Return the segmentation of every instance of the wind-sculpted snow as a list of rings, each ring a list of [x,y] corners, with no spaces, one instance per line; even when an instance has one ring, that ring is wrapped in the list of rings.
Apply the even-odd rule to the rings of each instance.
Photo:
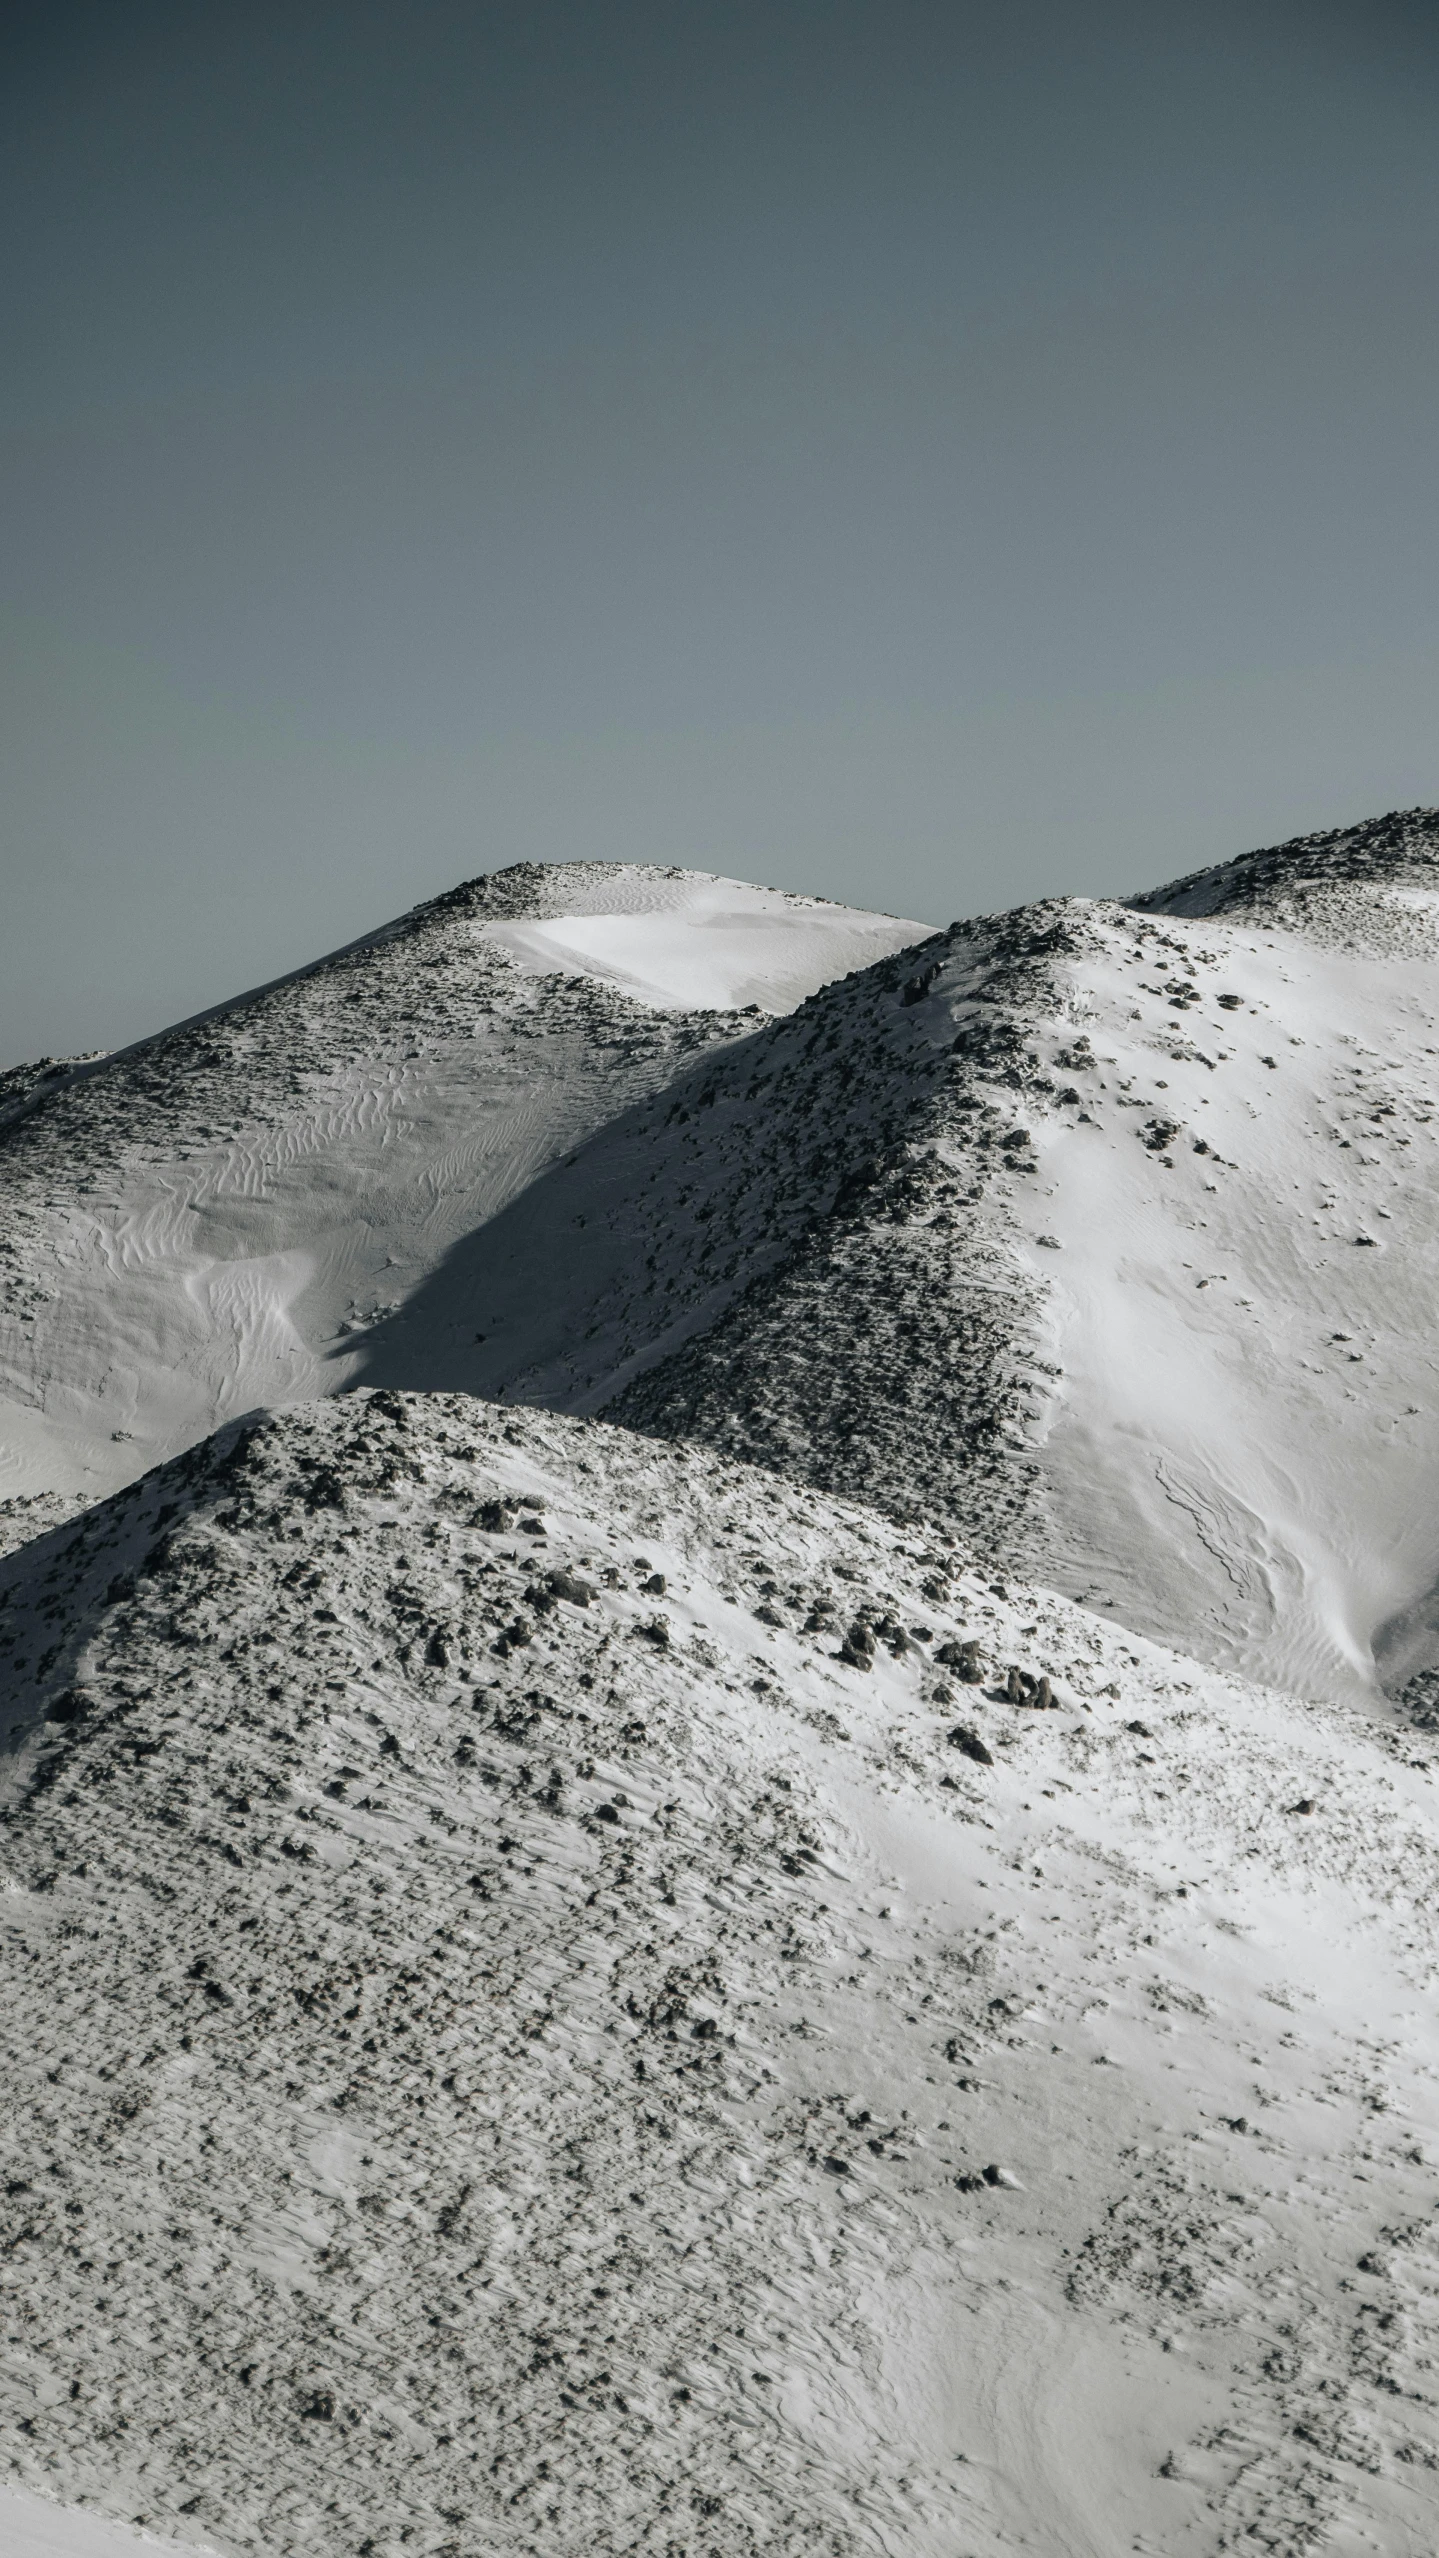
[[[597,1128],[671,1082],[702,1053],[719,1055],[763,1020],[755,992],[781,1010],[829,975],[916,938],[919,926],[679,871],[584,864],[518,868],[469,883],[311,969],[112,1058],[11,1075],[0,1090],[0,1529],[29,1530],[37,1495],[90,1499],[255,1404],[298,1401],[348,1382],[366,1339],[452,1250]],[[585,974],[585,942],[606,926],[645,937],[643,987],[626,991],[603,951]]]
[[[806,2550],[903,2558],[1373,2546],[1410,2558],[1432,2547],[1435,2106],[1426,2012],[1439,1971],[1439,1846],[1429,1748],[1193,1667],[1061,1600],[989,1578],[943,1526],[896,1523],[700,1449],[675,1450],[596,1422],[380,1391],[233,1428],[0,1564],[11,1751],[0,1853],[6,1979],[0,2160],[0,2440],[26,2490],[219,2552],[446,2558],[655,2550],[673,2558]]]

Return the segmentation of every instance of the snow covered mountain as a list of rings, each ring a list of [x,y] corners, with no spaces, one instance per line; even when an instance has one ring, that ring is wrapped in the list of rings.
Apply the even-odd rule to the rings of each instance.
[[[708,1443],[831,1490],[944,1514],[991,1553],[1212,1662],[1315,1696],[1395,1692],[1439,1667],[1429,1198],[1439,1063],[1433,994],[1437,821],[1421,811],[1258,855],[1125,904],[1057,900],[916,941],[917,927],[681,873],[558,869],[479,881],[310,973],[119,1059],[82,1065],[22,1110],[5,1146],[9,1288],[0,1331],[0,1422],[17,1527],[124,1479],[235,1413],[361,1382],[509,1397]]]
[[[964,924],[834,984],[611,1121],[461,1243],[368,1343],[357,1372],[372,1382],[510,1396],[707,1443],[839,1493],[945,1514],[1000,1562],[1041,1576],[1174,1645],[1301,1693],[1357,1698],[1422,1679],[1439,1660],[1432,1206],[1439,1058],[1434,996],[1439,822],[1424,812],[1280,848],[1127,904],[1066,900]]]
[[[838,973],[916,938],[917,925],[682,871],[584,864],[517,868],[464,886],[310,969],[113,1057],[14,1072],[0,1089],[0,1493],[18,1526],[35,1524],[35,1497],[93,1498],[239,1412],[335,1389],[354,1373],[364,1329],[402,1302],[446,1253],[602,1122]]]
[[[1439,815],[1420,811],[1277,848],[1124,902],[1052,901],[940,932],[678,872],[553,869],[479,881],[307,972],[115,1059],[48,1062],[0,1086],[3,1433],[15,1551],[0,1562],[0,2445],[0,2545],[32,2558],[126,2558],[133,2532],[255,2558],[825,2552],[828,2558],[1211,2558],[1234,2547],[1428,2556],[1439,2415],[1433,2379],[1439,2144],[1429,2003],[1439,1972],[1439,1593],[1432,1331]]]
[[[1433,1201],[1438,1092],[1439,819],[1426,813],[1300,843],[1123,906],[1064,901],[939,936],[898,998],[894,1038],[928,1045],[930,1074],[901,1134],[722,1321],[620,1397],[617,1418],[722,1446],[837,1489],[946,1510],[994,1550],[1174,1644],[1306,1694],[1357,1695],[1407,1683],[1438,1659]],[[849,1000],[843,989],[807,1008],[820,1019]]]

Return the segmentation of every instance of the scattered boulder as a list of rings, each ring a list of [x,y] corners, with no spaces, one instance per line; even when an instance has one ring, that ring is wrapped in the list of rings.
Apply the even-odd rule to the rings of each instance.
[[[923,1000],[939,973],[940,963],[935,962],[905,982],[901,989],[900,1002],[902,1007],[911,1007]]]
[[[981,1737],[971,1726],[955,1725],[947,1736],[949,1744],[957,1748],[968,1758],[980,1765],[993,1765],[993,1755]]]
[[[573,1572],[563,1569],[555,1569],[548,1573],[546,1586],[551,1596],[577,1606],[588,1607],[597,1595],[594,1585]]]
[[[51,1699],[45,1710],[45,1721],[50,1724],[67,1725],[80,1721],[91,1711],[93,1701],[82,1688],[72,1687]]]
[[[934,1656],[937,1664],[954,1669],[965,1683],[981,1684],[983,1674],[980,1662],[980,1645],[977,1639],[968,1639],[960,1642],[950,1641],[938,1647]]]

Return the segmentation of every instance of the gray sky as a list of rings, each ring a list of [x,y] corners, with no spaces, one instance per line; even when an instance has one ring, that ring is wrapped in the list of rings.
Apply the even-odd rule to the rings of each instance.
[[[1046,891],[1121,891],[1296,831],[1439,797],[1439,27],[1429,7],[1091,0],[1091,6],[606,0],[70,6],[11,9],[0,35],[0,505],[0,1061],[120,1042],[302,961],[463,876],[521,858],[672,859],[939,920]]]

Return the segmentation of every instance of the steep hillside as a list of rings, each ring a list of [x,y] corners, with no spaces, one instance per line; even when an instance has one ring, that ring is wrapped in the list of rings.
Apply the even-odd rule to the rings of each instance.
[[[465,1391],[592,1411],[681,1342],[708,1334],[732,1308],[741,1341],[752,1344],[755,1284],[771,1271],[789,1272],[796,1251],[837,1220],[873,1220],[885,1163],[920,1161],[927,1132],[969,1091],[967,1071],[949,1058],[949,1025],[937,1039],[932,1008],[917,998],[938,940],[856,973],[613,1121],[455,1249],[431,1280],[367,1341],[362,1371],[367,1382]],[[949,1340],[955,1341],[964,1271],[992,1290],[1002,1230],[969,1212],[936,1273]],[[953,1361],[952,1392],[977,1418],[991,1383],[976,1321],[974,1355]],[[988,966],[1000,935],[989,927],[978,946]]]
[[[917,928],[676,873],[553,871],[476,884],[310,975],[207,1024],[70,1080],[11,1127],[12,1316],[0,1346],[13,1481],[36,1495],[13,1532],[235,1413],[360,1382],[545,1405],[712,1447],[826,1491],[944,1516],[1003,1569],[1025,1570],[1181,1649],[1301,1693],[1367,1700],[1383,1688],[1425,1711],[1439,1691],[1439,1459],[1431,1409],[1432,1169],[1439,1058],[1434,991],[1437,820],[1422,810],[1276,848],[1126,903],[1055,900],[911,942]],[[760,986],[782,1018],[733,1010]]]
[[[446,2558],[651,2550],[688,2558],[777,2550],[937,2558],[1378,2547],[1427,2554],[1439,2429],[1430,2367],[1439,2204],[1427,2005],[1439,1968],[1439,1845],[1430,1762],[1329,1710],[1234,1686],[1047,1596],[989,1581],[950,1538],[601,1425],[378,1392],[227,1433],[1,1566],[15,1746],[0,1845],[6,1978],[0,2147],[0,2441],[22,2485],[214,2550]]]
[[[1434,1151],[1438,1097],[1436,821],[1424,817],[1333,837],[1334,876],[1316,839],[1127,906],[1066,901],[955,928],[926,946],[916,976],[880,971],[891,1081],[911,1085],[881,1144],[753,1277],[742,1271],[718,1318],[626,1383],[607,1408],[629,1426],[705,1442],[837,1491],[945,1512],[992,1553],[1187,1649],[1305,1693],[1360,1696],[1422,1678],[1439,1656],[1439,1452],[1433,1386]],[[809,1108],[816,1127],[835,1118],[842,1041]],[[807,1007],[819,1035],[855,997],[849,988]],[[717,1177],[707,1162],[691,1175],[700,1196]]]
[[[0,1492],[18,1534],[78,1497],[92,1497],[252,1405],[302,1399],[345,1382],[367,1327],[403,1303],[448,1251],[599,1125],[670,1081],[700,1053],[725,1049],[827,978],[917,937],[919,926],[695,874],[624,866],[522,867],[468,884],[313,968],[115,1057],[11,1074],[0,1093]]]

